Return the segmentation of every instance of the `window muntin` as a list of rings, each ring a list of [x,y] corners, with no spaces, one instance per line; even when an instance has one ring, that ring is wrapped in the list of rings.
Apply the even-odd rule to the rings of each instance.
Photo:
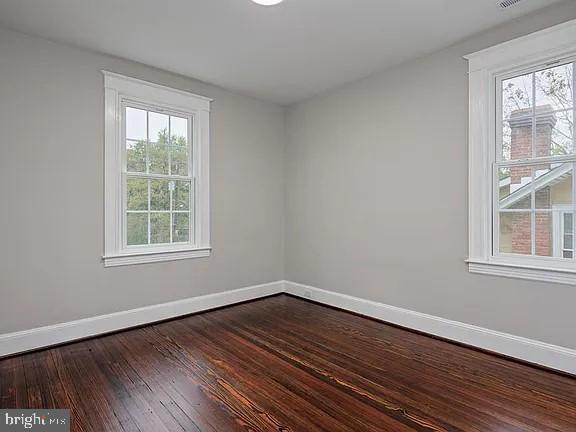
[[[494,165],[493,256],[519,256],[548,257],[565,261],[575,259],[573,249],[566,247],[568,240],[574,238],[574,225],[565,223],[564,214],[572,217],[575,211],[574,186],[574,121],[575,62],[566,62],[555,66],[537,68],[531,71],[509,75],[497,79],[497,90],[500,95],[496,119],[496,161]],[[566,225],[570,227],[571,233],[564,233]],[[560,206],[564,209],[561,216],[557,212]]]
[[[124,243],[126,248],[131,248],[194,243],[193,216],[193,196],[192,132],[193,120],[192,116],[140,104],[125,102],[122,109],[125,150],[125,159],[123,177],[123,187],[125,191],[123,203],[124,231]]]

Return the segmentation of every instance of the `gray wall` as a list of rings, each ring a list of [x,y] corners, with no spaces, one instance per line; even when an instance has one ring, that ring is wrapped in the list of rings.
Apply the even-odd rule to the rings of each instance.
[[[576,2],[568,2],[549,8],[543,13],[521,19],[436,53],[319,96],[292,108],[287,112],[286,187],[286,278],[293,281],[560,345],[576,348],[576,287],[469,274],[464,261],[467,255],[467,64],[462,55],[576,17]]]
[[[467,252],[467,66],[461,55],[576,17],[576,2],[567,2],[436,53],[312,99],[285,111],[280,107],[239,96],[216,87],[131,62],[72,48],[0,29],[0,256],[0,334],[282,279],[286,279],[574,348],[576,291],[574,287],[468,274],[464,261]],[[213,254],[211,258],[105,269],[100,260],[103,248],[103,82],[100,68],[213,97],[211,181]]]
[[[2,200],[0,215],[0,333],[15,331],[283,279],[283,172],[284,110],[280,107],[233,94],[218,88],[131,62],[92,53],[0,29],[0,196]],[[214,249],[211,258],[104,269],[100,260],[103,250],[103,79],[100,69],[112,71],[213,97],[211,157],[212,241]]]

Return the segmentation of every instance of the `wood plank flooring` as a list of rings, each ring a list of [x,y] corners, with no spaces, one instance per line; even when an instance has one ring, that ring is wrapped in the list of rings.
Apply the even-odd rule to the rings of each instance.
[[[576,431],[576,380],[455,345],[340,311],[283,295],[21,356],[0,360],[0,408],[71,408],[73,431],[139,431],[143,432],[184,431],[482,431]]]

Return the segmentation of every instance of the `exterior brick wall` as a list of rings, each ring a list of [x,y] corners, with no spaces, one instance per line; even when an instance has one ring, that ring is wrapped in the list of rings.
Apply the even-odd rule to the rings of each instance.
[[[519,254],[531,254],[531,226],[530,213],[526,212],[524,213],[514,213],[512,220],[512,252]]]
[[[541,256],[552,256],[553,251],[552,248],[552,217],[551,213],[536,212],[535,217],[535,254]]]

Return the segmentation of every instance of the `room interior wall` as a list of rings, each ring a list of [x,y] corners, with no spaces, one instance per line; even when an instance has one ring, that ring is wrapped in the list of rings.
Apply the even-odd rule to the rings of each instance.
[[[53,324],[280,280],[283,276],[283,185],[284,111],[282,107],[238,95],[214,86],[125,60],[86,51],[6,30],[0,30],[0,195],[3,204],[0,219],[0,334]],[[211,117],[211,219],[213,254],[207,258],[104,269],[101,259],[103,252],[104,93],[102,69],[214,98]]]
[[[317,96],[287,109],[286,180],[286,279],[315,287],[570,348],[576,348],[575,286],[469,274],[465,263],[468,247],[467,215],[468,99],[467,64],[464,55],[576,17],[576,2],[568,1],[545,9],[426,56]]]
[[[569,1],[487,32],[443,50],[323,94],[288,109],[242,96],[210,85],[136,63],[67,46],[6,30],[0,30],[0,123],[3,141],[0,147],[0,192],[4,211],[0,213],[0,334],[8,333],[210,294],[283,279],[575,349],[574,339],[576,290],[570,286],[468,274],[464,261],[467,254],[467,65],[462,55],[576,17],[576,3]],[[209,258],[104,269],[100,259],[103,248],[103,69],[212,97],[211,186],[213,255]]]

